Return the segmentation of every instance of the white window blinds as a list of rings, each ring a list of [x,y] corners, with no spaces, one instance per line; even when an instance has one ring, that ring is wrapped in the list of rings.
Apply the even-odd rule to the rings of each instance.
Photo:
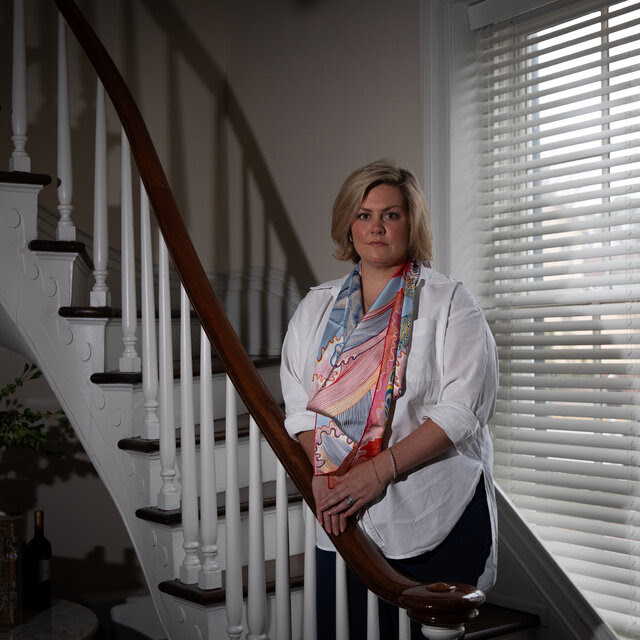
[[[485,258],[483,302],[500,349],[501,388],[492,427],[496,452],[495,473],[498,482],[586,596],[621,637],[640,638],[640,32],[640,0],[613,3],[585,1],[480,33],[478,56],[481,125],[480,195]]]

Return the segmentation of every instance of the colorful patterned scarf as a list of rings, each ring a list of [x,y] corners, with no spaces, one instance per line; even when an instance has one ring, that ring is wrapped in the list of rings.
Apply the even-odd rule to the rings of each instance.
[[[375,456],[381,451],[384,432],[388,422],[391,402],[401,394],[412,324],[414,294],[420,267],[416,261],[409,260],[390,280],[366,314],[363,311],[360,265],[356,266],[339,293],[329,317],[320,346],[307,409],[316,412],[315,437],[315,475],[343,474],[353,465]]]

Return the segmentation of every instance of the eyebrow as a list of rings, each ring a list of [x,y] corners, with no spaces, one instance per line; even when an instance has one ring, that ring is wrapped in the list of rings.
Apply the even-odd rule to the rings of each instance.
[[[384,212],[389,211],[395,208],[400,208],[401,210],[403,205],[400,204],[396,205],[392,205],[381,210]],[[358,211],[370,212],[373,210],[372,209],[361,206]]]

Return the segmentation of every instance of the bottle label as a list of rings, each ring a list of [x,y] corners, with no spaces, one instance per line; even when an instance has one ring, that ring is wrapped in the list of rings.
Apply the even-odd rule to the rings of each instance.
[[[39,559],[39,581],[42,582],[49,581],[51,578],[51,559]]]

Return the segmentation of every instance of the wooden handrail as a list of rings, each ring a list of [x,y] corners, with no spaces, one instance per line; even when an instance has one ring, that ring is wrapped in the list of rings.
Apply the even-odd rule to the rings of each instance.
[[[113,104],[130,143],[132,153],[175,267],[196,313],[210,341],[239,394],[269,443],[309,506],[315,511],[311,486],[312,468],[302,448],[289,437],[284,427],[284,415],[263,382],[228,319],[213,290],[190,239],[144,121],[128,88],[106,49],[73,0],[54,0],[57,6],[94,68]],[[483,591],[469,585],[447,584],[426,585],[404,576],[393,569],[360,528],[352,521],[343,535],[331,538],[337,549],[357,576],[369,589],[388,602],[409,609],[409,615],[420,623],[441,626],[460,624],[474,617],[478,606],[484,601]]]

